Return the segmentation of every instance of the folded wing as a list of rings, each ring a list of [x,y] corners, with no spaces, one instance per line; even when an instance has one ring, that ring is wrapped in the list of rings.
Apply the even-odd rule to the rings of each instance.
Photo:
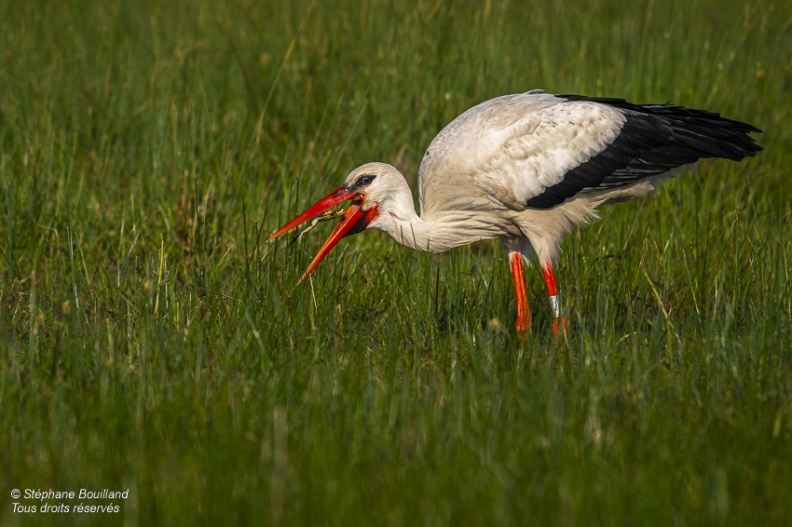
[[[453,205],[449,200],[436,201],[431,196],[448,194],[448,186],[476,188],[494,202],[515,210],[553,207],[578,194],[623,186],[708,157],[719,157],[736,160],[755,155],[761,148],[748,133],[761,131],[748,124],[723,118],[717,114],[678,106],[651,104],[632,104],[620,99],[592,98],[574,95],[554,95],[530,92],[494,99],[470,109],[447,126],[432,142],[421,166],[421,196],[424,209],[430,211]],[[443,186],[443,193],[433,189]],[[444,166],[442,173],[434,168]]]

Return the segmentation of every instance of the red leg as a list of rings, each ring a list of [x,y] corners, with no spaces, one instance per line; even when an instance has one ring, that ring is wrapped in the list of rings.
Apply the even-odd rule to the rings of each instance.
[[[531,314],[526,295],[522,256],[519,252],[513,251],[510,254],[511,269],[514,282],[517,314],[515,324],[515,328],[519,335],[525,336],[529,330],[532,324]]]
[[[554,318],[552,326],[552,332],[554,337],[559,337],[562,332],[568,333],[568,323],[562,309],[552,266],[553,265],[549,262],[542,268],[547,287],[552,313]]]

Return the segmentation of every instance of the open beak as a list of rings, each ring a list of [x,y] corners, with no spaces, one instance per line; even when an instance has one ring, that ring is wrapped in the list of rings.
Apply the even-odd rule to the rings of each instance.
[[[348,190],[342,186],[323,198],[271,235],[267,241],[271,241],[300,224],[321,214],[343,201],[348,200],[354,201],[346,210],[341,219],[302,276],[298,284],[304,280],[319,264],[331,250],[344,236],[362,231],[368,223],[368,214],[361,209],[362,202],[360,194]],[[377,209],[371,209],[370,214]]]

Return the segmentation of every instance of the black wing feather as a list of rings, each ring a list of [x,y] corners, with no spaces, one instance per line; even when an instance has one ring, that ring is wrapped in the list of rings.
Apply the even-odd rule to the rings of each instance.
[[[658,175],[683,165],[692,163],[702,158],[724,158],[736,161],[753,156],[762,149],[748,133],[762,133],[759,129],[747,123],[724,118],[716,113],[673,105],[655,104],[633,104],[621,99],[588,97],[576,95],[557,95],[569,101],[585,101],[608,105],[619,109],[627,119],[615,140],[598,154],[566,173],[561,182],[547,188],[545,192],[527,201],[527,206],[537,208],[551,208],[580,192],[589,192],[628,185],[647,177]]]

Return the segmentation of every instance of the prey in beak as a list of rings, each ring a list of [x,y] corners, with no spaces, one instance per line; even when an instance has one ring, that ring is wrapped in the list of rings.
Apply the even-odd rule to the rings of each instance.
[[[361,187],[368,185],[374,178],[374,176],[363,176],[350,188],[343,186],[332,192],[317,202],[271,235],[267,241],[271,241],[304,222],[321,216],[343,201],[351,200],[352,204],[344,211],[339,222],[334,229],[300,279],[299,284],[311,273],[343,237],[361,232],[377,214],[376,206],[366,211],[362,210],[363,196],[360,192]],[[334,213],[330,213],[328,220],[337,217]]]

